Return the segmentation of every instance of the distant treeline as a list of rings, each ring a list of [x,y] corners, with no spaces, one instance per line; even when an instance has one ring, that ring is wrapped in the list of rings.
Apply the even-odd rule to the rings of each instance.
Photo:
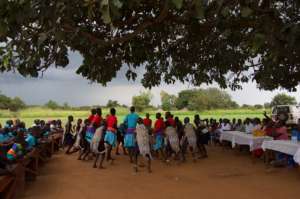
[[[18,97],[11,98],[0,93],[0,109],[7,109],[11,111],[15,112],[21,109],[26,108],[26,105],[22,99]]]
[[[244,104],[241,106],[236,102],[232,98],[227,92],[216,88],[209,88],[207,89],[195,89],[183,90],[176,95],[170,94],[164,91],[160,92],[161,100],[161,105],[156,107],[150,104],[153,97],[152,93],[150,91],[146,91],[142,92],[138,95],[132,97],[132,105],[136,107],[138,111],[142,111],[146,109],[161,109],[165,111],[178,110],[182,110],[184,109],[192,111],[201,111],[219,109],[235,109],[239,108],[252,109],[260,109],[264,108],[268,109],[273,106],[279,105],[294,104],[298,104],[295,98],[291,96],[284,94],[278,94],[273,98],[271,102],[263,104],[250,105]],[[29,107],[43,107],[55,110],[61,109],[66,110],[89,110],[95,107],[104,107],[108,108],[115,107],[122,107],[127,108],[127,105],[122,105],[116,100],[108,100],[107,104],[103,106],[98,105],[88,106],[76,106],[78,107],[70,106],[67,102],[60,104],[54,100],[50,100],[43,105],[26,105],[24,101],[19,97],[12,98],[0,93],[0,109],[4,109],[16,112],[21,109]],[[248,96],[251,97],[256,97],[254,96]]]

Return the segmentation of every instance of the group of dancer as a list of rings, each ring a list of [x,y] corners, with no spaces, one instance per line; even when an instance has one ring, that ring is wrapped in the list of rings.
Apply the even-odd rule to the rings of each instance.
[[[103,118],[101,108],[92,109],[90,117],[83,121],[79,118],[74,128],[73,125],[74,116],[69,116],[65,128],[63,145],[67,147],[66,154],[74,153],[79,151],[79,160],[86,160],[92,153],[95,158],[93,168],[104,168],[103,164],[105,159],[109,162],[113,163],[112,150],[116,148],[116,155],[119,155],[119,148],[122,147],[124,155],[128,155],[130,163],[133,163],[135,172],[138,172],[139,156],[143,156],[147,163],[147,170],[151,173],[151,162],[154,157],[163,161],[169,164],[171,161],[182,162],[186,161],[186,155],[189,150],[194,161],[199,158],[207,158],[207,152],[205,146],[209,139],[205,135],[205,127],[203,127],[199,115],[195,115],[193,125],[188,117],[184,118],[184,123],[181,122],[178,117],[174,117],[170,112],[166,112],[164,119],[160,113],[156,113],[156,119],[153,125],[148,113],[145,118],[141,118],[135,111],[135,107],[131,107],[129,113],[119,126],[115,108],[110,108],[110,114]]]

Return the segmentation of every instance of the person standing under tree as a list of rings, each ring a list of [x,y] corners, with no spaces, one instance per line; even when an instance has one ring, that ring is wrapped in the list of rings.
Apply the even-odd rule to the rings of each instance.
[[[139,153],[147,160],[147,168],[149,173],[151,173],[152,172],[151,167],[151,154],[149,142],[150,142],[150,138],[149,133],[147,128],[143,123],[143,119],[141,118],[138,119],[138,124],[136,128],[136,136],[137,144],[139,149]],[[136,150],[135,157],[135,166],[134,168],[136,173],[138,170],[138,154]]]
[[[201,122],[200,116],[198,114],[194,116],[194,121],[196,133],[197,139],[197,145],[198,149],[201,154],[201,157],[198,158],[207,158],[207,151],[205,147],[205,144],[209,144],[208,143],[209,138],[205,136],[207,136],[208,135],[207,132],[203,132],[207,130],[205,124],[204,125],[202,120]],[[206,133],[206,135],[204,134]]]
[[[133,163],[134,148],[136,147],[136,129],[137,121],[139,117],[135,112],[135,107],[131,107],[130,110],[130,114],[129,114],[125,117],[124,122],[126,124],[127,128],[124,138],[124,144],[125,148],[127,148],[129,155],[131,164],[132,163]]]
[[[75,141],[75,139],[73,137],[73,130],[72,126],[73,127],[72,123],[74,120],[73,116],[68,116],[68,120],[65,126],[64,141],[64,145],[68,147],[65,153],[68,154],[70,154],[70,151]]]
[[[192,154],[193,159],[194,163],[196,160],[196,156],[195,156],[197,144],[197,138],[196,133],[194,127],[190,122],[190,118],[188,117],[187,116],[184,120],[184,135],[181,141],[183,150],[184,148],[183,154],[182,152],[183,157],[183,161],[185,161],[185,153],[187,148],[189,149]]]
[[[96,115],[95,113],[91,123],[93,124],[94,123],[98,129],[99,125],[100,126],[102,119],[102,112],[101,108],[97,108],[95,112],[96,112]]]
[[[164,161],[165,159],[165,158],[163,150],[164,146],[164,134],[165,124],[163,118],[161,117],[161,113],[157,113],[156,116],[156,120],[154,126],[154,134],[155,142],[153,146],[153,148],[157,155],[158,155],[159,151]]]
[[[146,117],[143,119],[143,123],[148,130],[149,130],[149,134],[151,134],[151,131],[150,133],[152,126],[152,120],[150,118],[150,114],[148,113],[146,113]]]
[[[101,156],[99,167],[99,169],[104,169],[103,164],[104,158],[105,160],[106,150],[104,140],[105,125],[105,121],[103,119],[100,124],[100,127],[97,128],[95,132],[94,136],[92,140],[91,146],[91,150],[96,156],[96,158],[94,162],[93,168],[97,168],[97,163],[100,156]]]
[[[115,108],[111,108],[110,111],[110,115],[108,115],[106,120],[107,122],[107,129],[104,140],[107,145],[107,161],[110,161],[111,159],[112,163],[114,159],[112,158],[111,154],[112,148],[116,146],[116,142],[117,124],[116,110]]]
[[[88,119],[91,124],[96,114],[96,109],[91,109],[91,114],[88,118]]]

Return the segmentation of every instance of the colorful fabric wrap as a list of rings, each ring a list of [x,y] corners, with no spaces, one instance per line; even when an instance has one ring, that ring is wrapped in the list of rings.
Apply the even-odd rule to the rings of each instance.
[[[116,146],[116,137],[115,133],[109,130],[107,130],[104,138],[104,141],[108,144],[114,147]]]
[[[127,148],[132,148],[136,146],[136,139],[134,134],[126,134],[124,138],[124,147]]]
[[[85,139],[90,143],[91,143],[95,132],[95,128],[92,127],[88,127],[87,131],[86,132]]]
[[[153,149],[156,150],[162,149],[163,145],[163,138],[162,133],[157,133],[155,136],[155,144],[153,145]]]

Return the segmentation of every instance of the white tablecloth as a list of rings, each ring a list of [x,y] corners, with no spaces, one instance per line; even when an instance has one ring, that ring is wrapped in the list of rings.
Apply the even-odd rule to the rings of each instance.
[[[281,152],[290,155],[294,156],[294,160],[299,164],[300,164],[300,142],[295,143],[289,140],[275,140],[271,141],[264,141],[262,145],[263,150],[271,150]]]
[[[225,141],[230,141],[232,144],[233,149],[236,145],[236,144],[241,145],[247,145],[250,147],[250,151],[254,151],[253,150],[262,148],[262,143],[266,140],[272,140],[272,138],[270,137],[265,136],[261,137],[256,137],[250,134],[246,134],[242,132],[236,131],[225,131],[221,133],[220,137],[220,141],[227,140]]]
[[[264,141],[263,146],[262,144],[262,149],[265,150],[267,149],[280,152],[291,155],[295,155],[298,150],[300,147],[300,143],[295,143],[289,140],[274,140],[272,141]]]
[[[294,156],[294,158],[295,162],[299,164],[300,166],[300,148],[299,148]]]

